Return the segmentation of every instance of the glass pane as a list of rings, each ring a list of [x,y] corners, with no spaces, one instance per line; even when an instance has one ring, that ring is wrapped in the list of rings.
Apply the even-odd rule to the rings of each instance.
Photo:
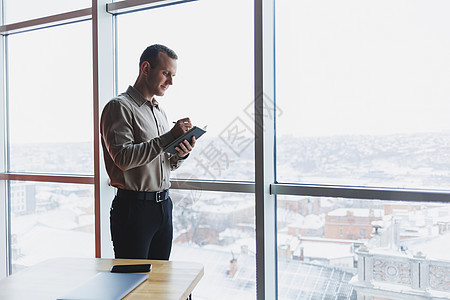
[[[172,252],[170,260],[187,261],[195,261],[204,265],[205,272],[204,276],[194,291],[194,299],[240,299],[245,300],[256,299],[256,244],[255,235],[254,196],[250,194],[225,193],[215,192],[171,190],[171,197],[174,203],[173,221],[174,225],[174,239]]]
[[[178,55],[178,70],[173,84],[159,102],[172,122],[187,116],[199,127],[207,126],[207,133],[198,140],[195,150],[175,175],[186,178],[207,179],[254,180],[253,105],[253,1],[231,0],[205,0],[118,16],[118,65],[119,93],[124,92],[129,85],[133,85],[137,77],[139,69],[139,58],[143,50],[148,46],[155,43],[164,44],[173,49]]]
[[[447,83],[450,79],[450,36],[448,32],[450,21],[446,13],[450,8],[450,2],[418,0],[372,1],[348,0],[302,1],[292,0],[288,1],[277,1],[276,14],[276,78],[277,104],[282,113],[277,120],[277,153],[278,181],[303,183],[448,189],[450,160],[448,149],[450,142],[450,87]]]
[[[11,181],[9,188],[11,231],[10,242],[12,271],[13,273],[47,259],[58,257],[95,257],[94,222],[94,185],[42,183],[17,181]]]
[[[93,174],[93,154],[92,72],[91,21],[77,23],[8,36],[9,90],[10,167],[11,172],[67,173]]]
[[[278,282],[279,299],[373,299],[404,299],[404,294],[415,295],[450,295],[447,275],[450,268],[450,205],[443,203],[413,203],[403,202],[311,197],[278,196],[277,204]]]
[[[76,0],[66,1],[44,0],[37,1],[33,0],[4,0],[5,22],[7,24],[53,15],[68,12],[74,10],[82,9],[91,7],[92,1],[90,0]]]

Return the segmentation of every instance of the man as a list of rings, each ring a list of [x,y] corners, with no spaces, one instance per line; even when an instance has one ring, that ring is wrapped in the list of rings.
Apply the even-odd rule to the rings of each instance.
[[[126,92],[112,99],[103,109],[100,128],[106,169],[110,179],[110,184],[118,189],[112,204],[110,214],[110,228],[116,258],[151,259],[169,260],[173,237],[172,217],[173,204],[169,196],[170,171],[176,169],[188,155],[195,145],[195,137],[190,142],[185,140],[176,148],[177,152],[174,156],[164,152],[163,148],[193,127],[189,118],[179,119],[171,129],[166,116],[154,97],[163,95],[173,82],[177,67],[177,56],[174,51],[162,45],[150,45],[142,54],[139,63],[139,74],[134,86],[129,86]]]

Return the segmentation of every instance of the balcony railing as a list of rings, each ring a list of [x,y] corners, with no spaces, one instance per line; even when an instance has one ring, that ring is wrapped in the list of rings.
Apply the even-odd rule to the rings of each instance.
[[[413,256],[399,253],[383,253],[377,250],[370,250],[365,247],[361,247],[357,252],[358,258],[358,274],[352,279],[351,283],[357,291],[358,295],[358,299],[371,299],[371,297],[381,297],[387,299],[450,299],[450,261],[435,260],[429,259],[420,253]]]

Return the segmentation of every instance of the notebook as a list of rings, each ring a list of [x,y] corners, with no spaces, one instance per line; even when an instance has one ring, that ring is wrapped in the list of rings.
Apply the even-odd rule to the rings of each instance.
[[[167,146],[164,150],[166,152],[173,154],[177,153],[177,152],[174,147],[179,147],[179,144],[185,140],[185,139],[191,142],[193,135],[197,139],[201,136],[206,132],[206,130],[195,126],[187,132],[182,136],[178,138]]]
[[[83,284],[66,295],[57,300],[75,300],[73,299],[82,300],[114,300],[121,299],[131,292],[134,289],[148,278],[148,274],[117,273],[104,272],[100,272]]]

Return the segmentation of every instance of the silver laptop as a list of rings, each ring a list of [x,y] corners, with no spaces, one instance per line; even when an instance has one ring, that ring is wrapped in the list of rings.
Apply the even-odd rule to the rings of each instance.
[[[134,289],[148,278],[148,274],[117,273],[104,272],[100,272],[85,283],[67,294],[63,297],[57,299],[60,300],[88,300],[115,300],[122,299]]]

